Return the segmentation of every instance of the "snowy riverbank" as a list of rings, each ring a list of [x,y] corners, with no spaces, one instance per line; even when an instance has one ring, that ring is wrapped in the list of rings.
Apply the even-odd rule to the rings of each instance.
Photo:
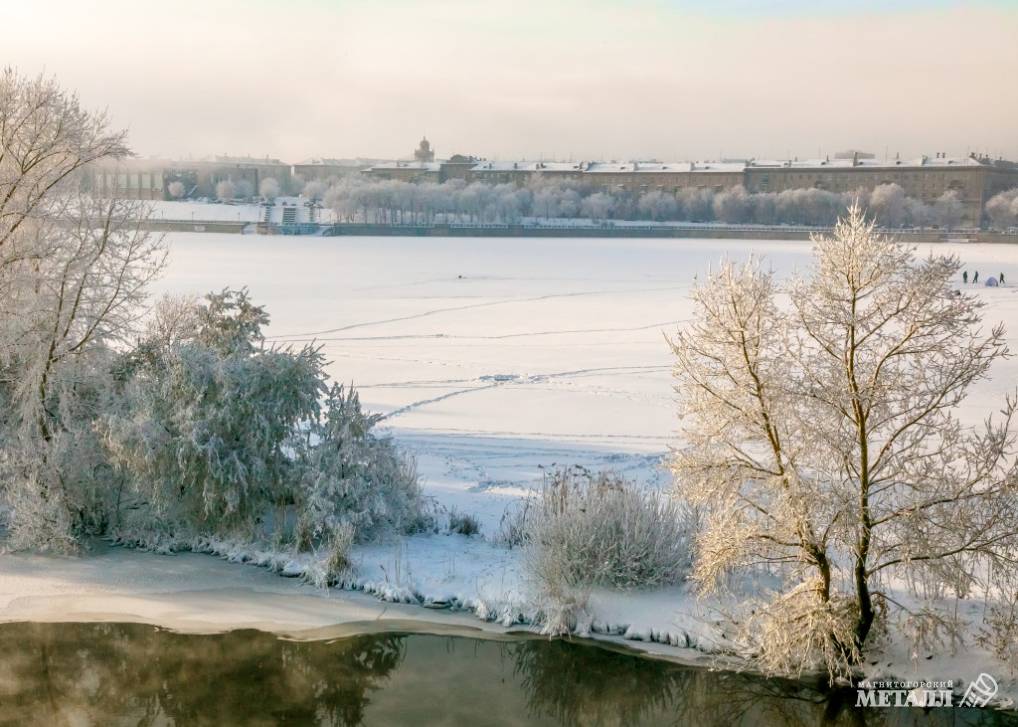
[[[0,556],[0,623],[28,621],[43,622],[128,622],[155,625],[186,633],[213,633],[249,627],[297,638],[315,638],[383,629],[394,629],[430,633],[484,633],[495,637],[515,630],[532,631],[524,624],[509,625],[489,618],[478,618],[478,612],[455,607],[459,600],[448,596],[449,604],[439,609],[437,590],[425,608],[408,590],[402,594],[363,583],[366,591],[327,589],[310,586],[298,578],[286,578],[266,568],[240,566],[223,558],[197,553],[163,555],[96,543],[91,551],[79,557],[19,553]],[[673,648],[648,640],[631,644],[657,656],[692,665],[708,666],[716,660],[692,648]],[[592,633],[615,643],[630,639],[635,635]],[[391,564],[380,558],[370,566],[380,571]],[[366,552],[359,555],[362,565],[372,557]],[[610,599],[606,599],[606,614],[612,613]],[[415,581],[417,587],[427,588],[426,581]]]
[[[197,553],[162,555],[98,543],[81,558],[30,554],[7,554],[0,558],[0,622],[141,622],[187,633],[215,633],[244,628],[267,631],[298,639],[317,639],[384,630],[471,635],[500,639],[516,631],[533,632],[516,576],[519,572],[511,558],[499,558],[489,543],[460,536],[429,535],[410,539],[400,547],[359,549],[355,556],[360,577],[344,590],[315,588],[296,578],[283,577],[271,567],[238,565],[240,551],[232,551],[233,560]],[[724,644],[710,614],[712,609],[679,588],[650,592],[593,592],[589,605],[593,620],[588,637],[614,644],[622,644],[656,657],[703,668],[751,668],[747,663],[712,653]],[[874,655],[866,667],[868,677],[909,680],[951,680],[963,686],[983,672],[993,674],[1001,687],[996,705],[1012,709],[1018,702],[1018,678],[980,649],[964,649],[954,653],[912,654],[902,644],[892,644]],[[274,565],[296,575],[302,563],[283,558]],[[979,603],[962,603],[976,617]]]

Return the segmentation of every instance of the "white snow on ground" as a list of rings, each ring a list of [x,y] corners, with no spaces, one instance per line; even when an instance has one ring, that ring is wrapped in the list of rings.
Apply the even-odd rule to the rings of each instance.
[[[209,222],[257,222],[261,220],[263,214],[261,206],[257,204],[230,204],[183,201],[165,201],[159,200],[147,203],[151,206],[151,218],[155,220]]]
[[[148,203],[151,209],[151,219],[159,221],[212,222],[243,222],[254,223],[265,220],[265,210],[261,204],[253,203],[230,204],[215,202],[155,200]],[[283,207],[295,208],[296,215],[293,221],[299,223],[316,222],[329,223],[334,220],[334,214],[331,209],[321,208],[316,209],[313,221],[304,199],[296,197],[279,197],[270,211],[269,221],[278,224],[283,222]]]
[[[532,616],[518,552],[492,543],[505,508],[539,482],[543,467],[574,464],[619,470],[650,487],[667,487],[667,474],[659,467],[677,430],[670,380],[671,358],[664,337],[692,314],[688,296],[692,282],[723,257],[762,256],[782,275],[809,264],[809,242],[618,239],[281,237],[172,233],[170,266],[159,291],[200,294],[228,286],[247,286],[273,317],[268,333],[275,343],[319,342],[337,379],[357,385],[365,408],[386,413],[383,428],[417,457],[425,489],[440,505],[478,516],[484,537],[449,535],[414,536],[399,543],[357,548],[355,586],[387,599],[449,605],[507,624]],[[701,604],[682,587],[650,592],[592,594],[593,629],[646,641],[713,648],[720,638],[709,604]],[[11,580],[9,559],[0,559],[0,618],[8,619],[19,599],[51,586],[53,569],[74,593],[74,570],[63,560],[17,559],[17,566],[40,575]],[[958,244],[922,247],[960,254],[968,269],[1018,282],[1018,246]],[[980,670],[1007,676],[985,656],[920,658],[923,671],[915,671],[907,654],[898,653],[887,670],[905,678],[922,673],[970,679]],[[1018,380],[1018,359],[998,364],[990,381],[980,383],[961,415],[973,425],[994,410]],[[987,323],[1008,322],[1013,349],[1018,347],[1018,287],[970,287],[987,301]],[[243,560],[273,560],[220,543],[207,548]],[[274,593],[267,570],[233,567],[260,574],[256,589]],[[307,564],[299,559],[273,567],[298,574]],[[178,563],[196,564],[202,556],[187,556]],[[262,598],[238,609],[244,615]],[[1018,693],[1013,680],[1006,688],[1012,697]]]
[[[21,553],[0,557],[0,622],[33,620],[50,622],[123,621],[150,623],[186,632],[207,633],[236,628],[256,628],[295,635],[342,624],[363,624],[381,619],[418,622],[413,628],[430,628],[425,624],[436,620],[431,612],[417,607],[388,603],[367,595],[347,592],[337,594],[284,578],[262,568],[246,568],[200,554],[181,553],[170,556],[159,556],[139,551],[97,544],[85,557],[59,557]],[[470,615],[449,613],[441,620],[451,628],[504,632],[498,625],[482,623]]]

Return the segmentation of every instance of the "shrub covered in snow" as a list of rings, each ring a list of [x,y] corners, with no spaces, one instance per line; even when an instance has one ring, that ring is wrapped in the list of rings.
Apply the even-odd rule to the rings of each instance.
[[[479,534],[481,530],[480,524],[476,517],[467,513],[462,513],[454,508],[448,512],[448,532],[468,536]]]
[[[321,390],[320,355],[310,347],[297,352],[255,349],[254,344],[266,317],[262,309],[251,304],[245,291],[210,295],[206,305],[194,303],[188,315],[194,326],[163,339],[151,334],[125,358],[122,376],[124,382],[119,406],[100,420],[113,464],[126,480],[133,507],[128,513],[116,512],[114,526],[119,528],[126,513],[134,526],[159,525],[163,530],[231,531],[253,525],[269,505],[283,506],[292,497],[286,484],[296,476],[288,447],[295,428],[316,411]]]
[[[334,533],[349,530],[358,542],[373,539],[388,532],[413,532],[426,529],[429,523],[419,485],[414,461],[400,454],[391,439],[375,437],[370,431],[380,417],[362,412],[357,392],[336,384],[330,389],[322,415],[311,420],[303,441],[295,445],[301,461],[301,480],[294,497],[298,520],[299,543],[333,537]]]
[[[130,530],[133,540],[190,537],[194,535],[264,535],[271,512],[277,536],[301,549],[334,548],[338,541],[372,539],[384,531],[413,529],[421,516],[421,499],[413,463],[401,456],[390,440],[377,438],[370,431],[377,418],[363,413],[356,393],[334,385],[320,404],[327,387],[320,353],[310,346],[297,351],[259,347],[262,324],[268,321],[263,309],[251,303],[245,291],[225,291],[188,310],[179,303],[164,303],[171,312],[156,316],[156,322],[191,320],[191,329],[162,325],[128,356],[124,366],[124,392],[119,410],[105,417],[101,425],[113,463],[126,480],[131,509],[116,512],[114,527]]]
[[[643,490],[617,474],[608,472],[592,473],[581,467],[552,471],[530,505],[516,512],[507,534],[524,541],[526,549],[525,564],[540,599],[545,631],[555,633],[586,630],[583,621],[590,588],[596,586],[623,588],[655,587],[678,583],[684,579],[691,566],[692,516],[684,507],[656,492]]]
[[[642,490],[619,475],[608,472],[593,474],[581,468],[557,470],[549,476],[531,513],[527,527],[529,547],[528,564],[533,575],[542,583],[564,582],[573,585],[599,585],[624,588],[653,587],[682,581],[690,566],[690,520],[687,512],[673,500],[661,497],[655,492]]]
[[[496,536],[496,541],[510,549],[524,546],[528,541],[527,525],[530,515],[530,511],[534,504],[534,498],[526,497],[509,505],[503,513]]]

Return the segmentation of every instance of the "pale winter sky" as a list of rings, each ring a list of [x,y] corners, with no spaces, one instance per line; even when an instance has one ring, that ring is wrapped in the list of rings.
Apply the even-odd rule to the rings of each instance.
[[[79,92],[87,105],[107,107],[116,124],[129,127],[133,148],[142,155],[253,154],[298,161],[309,156],[406,157],[425,132],[442,158],[456,152],[492,157],[703,159],[725,157],[811,156],[851,148],[908,156],[941,151],[960,155],[972,150],[1018,158],[1018,0],[769,0],[245,0],[0,0],[0,61],[30,73],[45,71]]]

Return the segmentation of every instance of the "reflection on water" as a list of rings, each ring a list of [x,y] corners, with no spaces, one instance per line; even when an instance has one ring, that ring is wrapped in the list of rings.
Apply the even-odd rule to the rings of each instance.
[[[583,644],[539,639],[491,641],[459,637],[384,633],[353,636],[327,641],[287,641],[263,632],[241,631],[209,636],[182,635],[143,625],[99,624],[11,624],[0,626],[0,725],[305,725],[716,725],[726,727],[761,725],[1004,725],[1018,722],[1012,714],[975,710],[854,710],[850,695],[826,695],[802,686],[744,675],[691,669]]]

